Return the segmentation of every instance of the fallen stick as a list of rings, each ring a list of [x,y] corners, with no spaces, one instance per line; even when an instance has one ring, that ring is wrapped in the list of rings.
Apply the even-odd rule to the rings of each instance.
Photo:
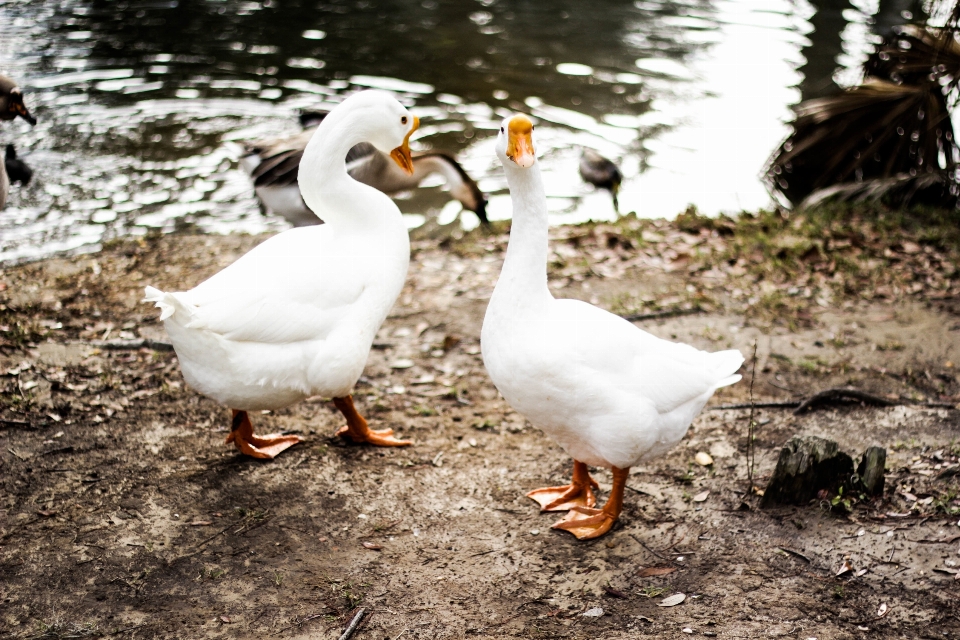
[[[884,407],[901,406],[914,406],[919,407],[956,409],[958,405],[947,402],[918,402],[898,400],[892,400],[854,389],[844,388],[831,388],[818,392],[804,400],[778,401],[774,402],[725,404],[707,407],[707,410],[738,410],[756,408],[780,409],[793,408],[796,415],[823,406],[835,404],[842,404],[861,403]]]
[[[621,316],[625,319],[631,322],[646,320],[666,318],[687,315],[699,314],[705,310],[698,306],[688,309],[677,308],[645,313],[632,314]]]
[[[865,392],[854,389],[846,388],[832,388],[821,391],[806,399],[795,409],[794,413],[798,415],[812,408],[822,404],[828,404],[852,400],[871,405],[885,407],[894,406],[899,403]]]
[[[83,343],[98,348],[108,350],[138,350],[142,348],[151,349],[155,351],[174,351],[173,344],[165,342],[149,339],[133,339],[131,340],[117,340],[91,341]]]
[[[356,630],[366,611],[365,608],[360,608],[346,629],[340,637],[339,640],[348,640]]]

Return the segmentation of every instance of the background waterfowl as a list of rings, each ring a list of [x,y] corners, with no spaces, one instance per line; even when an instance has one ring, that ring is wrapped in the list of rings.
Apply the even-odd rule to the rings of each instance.
[[[503,121],[496,148],[507,178],[513,204],[513,222],[503,268],[485,314],[481,336],[482,358],[493,382],[510,405],[553,438],[575,459],[571,485],[539,489],[528,494],[546,510],[570,510],[566,517],[554,525],[582,539],[598,537],[610,529],[621,512],[625,482],[631,466],[669,450],[684,436],[691,422],[717,388],[737,382],[743,358],[739,350],[706,353],[688,345],[663,340],[641,330],[624,319],[579,300],[554,299],[547,286],[548,234],[547,203],[532,140],[533,125],[527,117],[519,114]],[[587,465],[612,467],[614,484],[604,509],[596,509]]]
[[[240,164],[254,181],[255,192],[266,208],[297,226],[319,224],[319,219],[305,204],[297,186],[296,177],[305,146],[328,112],[310,111],[301,115],[300,120],[304,131],[287,138],[252,143],[246,146]],[[442,174],[451,195],[467,209],[475,212],[483,224],[488,224],[486,213],[486,199],[476,183],[450,154],[439,152],[426,152],[413,155],[413,173],[409,174],[401,170],[388,156],[369,144],[361,143],[352,148],[347,156],[347,170],[354,179],[390,195],[418,187],[425,178],[434,173]]]
[[[18,184],[25,185],[29,184],[33,174],[33,170],[21,159],[18,156],[14,144],[7,144],[5,150],[4,165],[10,184]]]
[[[15,81],[5,75],[0,75],[0,121],[10,121],[18,117],[22,118],[32,125],[36,125],[36,120],[30,113],[24,103],[22,93]],[[14,172],[10,174],[7,159],[0,167],[0,211],[5,207],[11,181],[27,183],[23,181],[23,173],[14,162],[13,168]],[[12,145],[8,145],[6,151],[6,158],[10,158],[12,153],[15,160],[15,152]],[[29,181],[32,172],[27,168],[26,180]]]
[[[583,147],[579,164],[579,172],[583,180],[599,188],[605,189],[611,192],[614,208],[619,213],[618,193],[622,180],[622,175],[616,164],[592,149]]]
[[[409,237],[399,210],[388,196],[349,177],[344,161],[351,147],[366,141],[389,156],[406,171],[413,171],[408,139],[419,123],[393,96],[376,90],[353,94],[329,114],[304,149],[299,169],[299,187],[308,206],[323,215],[324,225],[292,229],[272,237],[211,278],[188,292],[166,293],[147,286],[145,301],[156,303],[181,365],[184,377],[192,387],[234,409],[231,440],[245,454],[269,459],[301,439],[295,436],[254,436],[247,411],[281,408],[311,396],[331,397],[348,421],[340,432],[355,441],[392,446],[411,444],[392,437],[392,430],[372,431],[353,406],[351,392],[364,367],[374,337],[403,286],[409,261]]]

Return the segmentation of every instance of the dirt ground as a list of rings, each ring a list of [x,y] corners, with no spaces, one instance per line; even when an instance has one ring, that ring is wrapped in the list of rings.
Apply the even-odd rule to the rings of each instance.
[[[223,442],[229,428],[228,410],[186,388],[172,351],[115,347],[137,339],[165,340],[154,310],[139,303],[144,285],[189,289],[263,238],[178,235],[114,244],[95,254],[50,260],[0,271],[0,638],[338,638],[359,607],[367,613],[353,637],[362,640],[457,638],[960,638],[960,377],[960,322],[949,270],[939,298],[915,289],[837,299],[802,286],[789,300],[809,299],[809,306],[762,305],[734,260],[726,275],[689,267],[675,247],[697,235],[668,228],[641,249],[595,227],[555,230],[551,282],[557,296],[582,298],[621,313],[662,308],[682,314],[637,322],[651,332],[713,350],[734,346],[749,356],[757,344],[756,401],[792,400],[828,387],[851,386],[903,403],[892,407],[830,406],[795,417],[790,409],[757,409],[757,484],[763,487],[783,443],[796,433],[831,437],[855,457],[873,443],[888,449],[885,495],[831,510],[828,499],[803,506],[762,509],[747,489],[747,409],[706,409],[668,456],[632,470],[624,513],[611,534],[585,543],[549,527],[560,516],[540,513],[525,491],[566,481],[572,464],[562,450],[507,406],[485,375],[478,340],[483,313],[501,264],[506,237],[477,234],[457,242],[416,241],[407,288],[383,327],[356,392],[357,405],[375,428],[389,426],[416,443],[407,449],[350,446],[332,436],[343,420],[329,402],[316,398],[282,411],[253,416],[257,431],[299,433],[306,440],[269,463],[248,459]],[[750,362],[742,382],[717,394],[710,406],[749,402]],[[609,490],[610,472],[595,469],[602,490]],[[659,606],[675,593],[686,594],[681,605]],[[698,451],[712,455],[712,466],[693,462]]]

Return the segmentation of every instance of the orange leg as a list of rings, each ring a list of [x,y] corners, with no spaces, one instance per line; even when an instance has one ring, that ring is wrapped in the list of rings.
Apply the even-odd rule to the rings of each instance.
[[[335,405],[341,412],[347,420],[347,425],[338,430],[337,435],[346,436],[355,443],[367,443],[379,446],[406,446],[411,445],[412,441],[399,440],[393,437],[393,429],[388,429],[375,431],[370,429],[366,421],[357,411],[352,400],[352,396],[347,396],[333,399]]]
[[[232,410],[233,415],[231,432],[226,439],[226,443],[233,442],[242,453],[259,459],[271,459],[288,448],[302,441],[301,437],[294,435],[271,434],[266,436],[257,436],[253,434],[253,426],[246,411]]]
[[[569,531],[579,539],[590,539],[598,537],[609,531],[618,518],[622,510],[624,490],[629,470],[613,467],[613,486],[607,502],[602,509],[596,509],[578,506],[573,507],[563,519],[554,524],[553,528]]]
[[[571,484],[563,486],[540,488],[525,494],[541,505],[541,511],[564,511],[578,506],[589,507],[595,507],[596,501],[592,488],[598,488],[597,483],[591,478],[586,464],[574,459],[574,464]]]

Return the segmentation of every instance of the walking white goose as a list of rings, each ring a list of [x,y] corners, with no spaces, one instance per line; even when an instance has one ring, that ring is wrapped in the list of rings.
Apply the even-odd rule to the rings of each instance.
[[[625,484],[631,465],[667,452],[683,437],[692,421],[717,388],[737,382],[743,358],[739,350],[706,353],[691,346],[659,339],[621,318],[582,301],[553,298],[547,286],[548,228],[546,197],[534,151],[531,120],[519,114],[503,120],[496,148],[507,178],[513,204],[512,228],[503,268],[486,312],[481,333],[482,358],[492,380],[509,404],[554,439],[575,459],[571,485],[538,489],[527,494],[548,511],[569,510],[568,515],[553,526],[583,539],[599,537],[611,528],[621,512]],[[605,507],[596,509],[587,465],[612,467],[613,487]]]
[[[36,125],[36,120],[30,113],[23,101],[23,95],[15,81],[4,75],[0,75],[0,121],[10,121],[19,116],[32,125]],[[6,169],[5,162],[0,167],[0,211],[4,208],[8,195],[11,180]],[[11,145],[8,145],[7,155],[9,156]]]
[[[331,397],[348,422],[339,432],[354,441],[394,447],[411,444],[392,437],[392,430],[372,431],[354,407],[351,392],[363,370],[374,337],[403,286],[409,262],[409,237],[399,210],[388,196],[349,177],[345,164],[346,153],[359,142],[369,142],[386,153],[406,171],[413,170],[408,140],[420,121],[390,95],[379,91],[366,91],[352,95],[331,112],[305,148],[299,171],[299,185],[306,203],[327,222],[323,225],[292,229],[272,237],[211,278],[188,292],[166,293],[147,286],[145,301],[155,302],[179,358],[184,377],[194,389],[234,409],[231,440],[244,454],[269,459],[300,440],[299,436],[254,436],[247,411],[281,408],[313,395]]]
[[[256,195],[268,210],[286,219],[295,226],[317,225],[321,220],[305,205],[296,182],[296,174],[304,149],[320,122],[326,117],[327,112],[311,111],[301,115],[301,122],[305,130],[291,137],[248,144],[240,161],[241,167],[253,178]],[[451,195],[467,209],[475,212],[483,224],[488,224],[486,213],[486,199],[476,183],[452,156],[441,152],[426,152],[413,155],[413,173],[402,172],[386,155],[367,143],[361,143],[352,148],[347,156],[347,171],[355,179],[390,195],[417,188],[428,175],[438,173],[443,177]]]

